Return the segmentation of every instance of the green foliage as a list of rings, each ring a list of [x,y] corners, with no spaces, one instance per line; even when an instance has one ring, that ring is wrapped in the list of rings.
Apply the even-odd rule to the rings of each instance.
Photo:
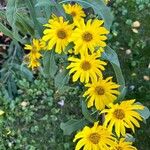
[[[65,150],[70,149],[65,145],[70,145],[69,139],[64,137],[62,132],[60,128],[60,123],[64,120],[70,119],[74,116],[72,111],[74,106],[70,104],[75,101],[75,97],[76,93],[73,94],[74,88],[71,89],[66,96],[64,95],[59,95],[56,91],[52,84],[52,81],[43,79],[43,77],[39,77],[33,82],[29,82],[24,78],[17,81],[18,90],[17,91],[17,97],[12,101],[8,101],[10,100],[4,98],[2,93],[0,93],[0,109],[6,113],[0,119],[1,123],[0,124],[0,147],[5,150],[6,149],[14,149],[12,150],[19,149],[54,149],[59,150],[63,149]],[[64,98],[66,104],[63,106],[58,105],[57,101],[58,102]],[[72,102],[70,100],[68,99],[72,99]],[[72,115],[68,114],[72,113]]]

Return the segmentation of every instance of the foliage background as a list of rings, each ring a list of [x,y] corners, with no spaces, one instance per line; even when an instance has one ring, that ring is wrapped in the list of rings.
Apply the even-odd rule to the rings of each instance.
[[[60,123],[68,120],[72,118],[82,118],[81,107],[79,107],[80,103],[78,95],[81,93],[81,86],[75,84],[70,87],[66,87],[66,93],[58,93],[54,85],[57,81],[55,82],[49,78],[43,77],[42,72],[38,75],[34,76],[30,71],[23,66],[17,66],[20,64],[24,54],[21,46],[12,41],[9,47],[7,46],[5,51],[2,51],[2,58],[4,62],[1,66],[1,85],[6,79],[5,88],[1,86],[0,93],[0,109],[6,112],[0,119],[0,146],[1,150],[18,149],[32,150],[37,149],[45,149],[68,150],[73,149],[74,145],[72,142],[72,136],[64,136],[62,131],[60,128]],[[119,0],[110,2],[110,5],[115,16],[111,32],[108,42],[111,47],[118,53],[126,83],[128,91],[125,99],[130,99],[134,98],[148,107],[150,107],[149,97],[150,99],[150,88],[149,77],[150,69],[149,65],[150,61],[150,37],[149,39],[150,31],[150,27],[149,25],[150,21],[149,12],[150,4],[149,0],[133,0],[129,1]],[[146,124],[143,123],[141,128],[135,133],[135,146],[140,150],[149,150],[150,144],[150,119],[148,119]],[[133,32],[132,22],[139,21],[141,25],[138,29],[138,33]],[[12,89],[16,88],[15,92],[13,90],[11,95],[13,100],[9,99],[7,91]],[[60,106],[57,102],[64,100],[64,106]],[[64,62],[58,57],[56,62],[63,64]],[[112,74],[112,71],[108,65],[108,74]],[[13,87],[9,86],[11,81],[15,82]],[[4,79],[2,73],[6,75],[7,71],[9,73]],[[30,32],[34,35],[34,30],[31,28]],[[1,20],[4,24],[7,23]],[[130,55],[128,52],[130,49]],[[26,43],[27,38],[25,38]]]

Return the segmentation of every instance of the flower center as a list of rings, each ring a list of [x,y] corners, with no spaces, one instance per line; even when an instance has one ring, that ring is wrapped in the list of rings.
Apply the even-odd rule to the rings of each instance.
[[[89,140],[94,144],[98,144],[100,140],[100,135],[97,133],[92,133],[91,135],[90,133]]]
[[[67,36],[66,32],[63,30],[59,30],[57,33],[58,38],[63,39],[65,39]]]
[[[83,40],[87,42],[91,41],[93,38],[92,34],[88,32],[85,32],[82,36]]]
[[[74,18],[76,16],[76,12],[72,11],[71,14]]]
[[[115,148],[117,149],[115,150],[123,150],[123,148],[119,146]]]
[[[81,64],[81,68],[85,71],[89,70],[91,68],[91,64],[87,61],[85,61]]]
[[[122,119],[125,117],[125,114],[123,110],[121,109],[116,109],[113,113],[114,117],[116,117],[116,118],[121,120]]]
[[[95,89],[96,93],[99,95],[104,95],[105,91],[103,87],[101,86],[97,86]]]

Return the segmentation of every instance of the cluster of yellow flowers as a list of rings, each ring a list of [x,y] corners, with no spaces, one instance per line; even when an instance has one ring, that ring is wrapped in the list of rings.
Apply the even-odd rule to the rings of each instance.
[[[120,93],[118,90],[119,85],[112,81],[112,77],[108,77],[105,79],[102,72],[105,70],[106,62],[100,60],[101,55],[106,45],[105,40],[107,39],[106,35],[110,32],[103,26],[104,21],[97,19],[91,19],[87,20],[86,15],[84,11],[80,5],[76,4],[67,4],[62,6],[66,13],[72,16],[72,22],[63,20],[65,19],[62,16],[58,17],[54,15],[52,17],[44,26],[46,27],[43,33],[44,34],[41,40],[33,39],[32,45],[26,45],[25,48],[26,50],[30,50],[30,52],[27,56],[29,60],[29,67],[33,68],[40,66],[39,60],[42,56],[40,52],[42,49],[49,50],[53,50],[57,53],[60,54],[64,52],[66,53],[66,48],[69,43],[73,43],[74,47],[70,50],[68,52],[69,57],[68,60],[70,63],[67,67],[69,70],[69,74],[72,75],[73,82],[79,81],[85,84],[86,90],[82,96],[87,98],[87,107],[89,108],[95,106],[97,110],[101,111],[101,113],[105,114],[105,119],[103,125],[99,125],[99,123],[95,122],[93,127],[89,127],[85,126],[83,130],[78,132],[75,137],[74,142],[78,141],[75,150],[79,150],[83,148],[83,150],[136,150],[136,148],[132,146],[132,143],[125,140],[126,132],[126,128],[129,129],[131,128],[134,133],[135,131],[134,126],[140,127],[138,120],[142,122],[142,118],[140,114],[136,111],[144,108],[143,106],[135,103],[135,100],[127,100],[120,103],[114,104],[113,103],[117,98]],[[70,54],[69,52],[73,52]]]

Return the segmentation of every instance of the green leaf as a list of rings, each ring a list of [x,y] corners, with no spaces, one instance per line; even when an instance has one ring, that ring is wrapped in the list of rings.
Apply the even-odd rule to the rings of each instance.
[[[58,13],[57,15],[60,16],[64,16],[62,17],[66,18],[66,14],[62,6],[63,5],[58,4],[60,3],[55,2],[55,0],[51,0],[54,5],[54,6],[56,9]]]
[[[150,117],[150,111],[149,110],[145,105],[143,110],[137,110],[145,121],[146,120]],[[137,102],[135,103],[143,106],[140,102]]]
[[[13,28],[15,27],[16,17],[17,12],[18,0],[8,0],[6,10],[6,16],[9,23]]]
[[[63,134],[66,135],[71,135],[73,132],[81,129],[87,124],[85,120],[83,119],[78,120],[74,119],[73,119],[69,120],[69,121],[65,123],[61,123],[60,126],[60,127],[63,131]]]
[[[34,25],[36,29],[37,30],[39,35],[40,35],[41,38],[42,36],[42,27],[39,22],[38,22],[36,13],[34,5],[32,1],[28,0],[26,0],[26,3],[29,9],[30,13],[30,15],[34,23]]]
[[[121,71],[119,60],[117,55],[116,52],[109,47],[107,46],[106,50],[105,51],[104,53],[103,51],[102,57],[103,59],[109,61],[111,64],[114,70],[116,75],[117,81],[120,86],[119,90],[121,93],[117,100],[118,101],[122,100],[125,96],[126,92],[125,81],[122,73],[122,69]]]
[[[111,9],[107,7],[106,4],[104,4],[103,0],[93,0],[95,1],[91,0],[74,0],[74,2],[77,2],[84,6],[85,5],[86,5],[93,8],[94,12],[104,19],[104,24],[107,29],[110,30],[110,28],[112,24],[113,20],[113,16],[110,10]],[[72,0],[64,0],[59,3],[63,3],[71,1]]]
[[[63,88],[69,81],[69,77],[70,79],[68,72],[65,70],[64,70],[60,72],[59,71],[54,80],[55,82],[55,87],[59,90],[63,89]]]
[[[127,142],[135,142],[135,139],[131,134],[127,133],[125,138]]]
[[[6,18],[6,14],[4,10],[0,10],[0,17],[1,19],[5,19]]]
[[[57,65],[56,64],[55,57],[55,53],[52,51],[48,51],[44,53],[43,60],[43,65],[44,69],[43,70],[45,74],[48,78],[49,75],[51,78],[55,78],[54,77],[58,69]]]
[[[49,1],[51,0],[41,0],[43,1],[39,0],[38,0],[37,5],[36,3],[35,7],[48,7],[46,6],[50,7],[48,6],[54,6],[54,4]]]
[[[31,20],[29,19],[27,15],[23,15],[22,13],[17,13],[17,18],[16,23],[17,23],[23,28],[20,28],[20,31],[21,33],[24,28],[25,32],[31,33],[30,34],[33,38],[35,34],[34,28],[33,28]]]
[[[11,31],[7,28],[1,23],[0,24],[0,32],[3,32],[4,34],[12,39],[13,39],[13,35],[12,31]]]
[[[90,113],[88,109],[87,110],[87,106],[84,100],[80,100],[82,101],[82,114],[84,115],[85,119],[86,119],[90,122],[92,123],[96,121],[92,118]]]

